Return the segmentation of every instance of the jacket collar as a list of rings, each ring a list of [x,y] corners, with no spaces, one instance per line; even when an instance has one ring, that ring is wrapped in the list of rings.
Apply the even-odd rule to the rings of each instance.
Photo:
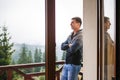
[[[72,31],[71,36],[73,36],[73,37],[80,33],[82,30],[81,28],[80,31],[79,29],[75,35],[74,36]]]

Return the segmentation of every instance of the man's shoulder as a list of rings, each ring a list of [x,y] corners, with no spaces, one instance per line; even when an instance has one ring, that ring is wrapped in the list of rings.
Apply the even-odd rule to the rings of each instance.
[[[81,29],[78,34],[80,36],[82,36],[83,32],[83,29]]]

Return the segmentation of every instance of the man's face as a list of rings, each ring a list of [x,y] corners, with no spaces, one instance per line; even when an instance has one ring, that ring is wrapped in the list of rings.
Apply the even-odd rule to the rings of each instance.
[[[109,20],[105,22],[107,23],[104,24],[106,30],[110,29],[110,26],[111,24]]]
[[[80,26],[80,23],[76,22],[76,20],[74,18],[71,22],[71,28],[74,30],[79,30]]]

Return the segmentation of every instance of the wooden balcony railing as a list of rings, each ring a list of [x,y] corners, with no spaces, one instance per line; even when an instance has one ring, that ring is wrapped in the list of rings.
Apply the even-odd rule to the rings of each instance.
[[[45,62],[41,62],[43,63],[36,63],[22,64],[12,65],[0,66],[0,75],[2,75],[2,73],[6,71],[7,75],[7,80],[14,80],[12,79],[13,73],[13,71],[17,72],[18,74],[24,77],[24,80],[34,80],[33,77],[36,76],[40,76],[45,75],[45,72],[39,72],[29,73],[25,73],[20,70],[21,69],[32,68],[36,67],[40,67],[45,66]],[[60,73],[62,70],[62,66],[60,69],[56,70],[56,80],[60,80]],[[64,61],[60,61],[56,62],[56,65],[63,65],[64,63]],[[82,75],[81,71],[80,74],[81,75]]]

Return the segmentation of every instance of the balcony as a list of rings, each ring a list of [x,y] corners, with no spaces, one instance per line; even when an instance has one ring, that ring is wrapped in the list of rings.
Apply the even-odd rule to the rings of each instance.
[[[25,73],[20,70],[20,69],[31,68],[36,67],[40,67],[45,66],[45,62],[41,62],[43,63],[36,63],[22,64],[14,65],[0,66],[0,74],[1,76],[3,72],[6,71],[7,75],[7,80],[12,80],[13,72],[14,71],[18,73],[20,75],[24,77],[24,80],[34,80],[33,76],[34,77],[37,76],[41,76],[45,75],[45,72],[41,72],[29,73]],[[62,67],[60,68],[57,70],[56,71],[56,75],[55,73],[56,79],[56,80],[60,80],[60,72],[62,71]],[[58,61],[57,60],[56,65],[63,65],[64,63],[64,61]],[[82,80],[82,76],[83,76],[82,72],[80,72],[78,78],[78,80]]]

